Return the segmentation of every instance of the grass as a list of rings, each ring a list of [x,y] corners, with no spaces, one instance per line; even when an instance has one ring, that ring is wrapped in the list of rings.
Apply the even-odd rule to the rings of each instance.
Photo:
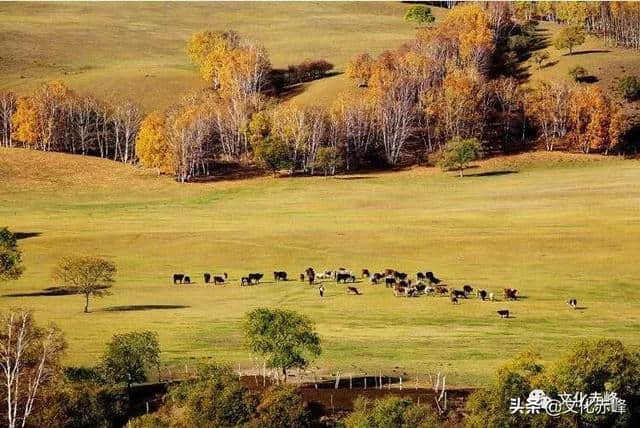
[[[342,71],[352,56],[365,50],[373,54],[396,47],[413,36],[414,26],[405,22],[403,17],[408,4],[387,2],[303,2],[268,3],[263,2],[181,3],[128,3],[117,5],[110,3],[70,3],[37,4],[5,3],[0,5],[0,20],[3,24],[0,33],[0,88],[7,88],[21,93],[28,93],[43,82],[53,79],[64,79],[73,89],[107,99],[132,98],[147,110],[166,107],[175,101],[177,95],[204,85],[196,70],[189,62],[185,52],[186,39],[195,32],[207,29],[233,29],[264,44],[269,51],[274,67],[281,67],[311,59],[323,58],[335,64],[337,71]],[[437,9],[436,16],[442,16],[443,10]],[[342,77],[329,81],[342,82]]]
[[[495,368],[521,350],[534,349],[549,361],[579,337],[604,336],[620,338],[633,347],[640,345],[640,272],[635,255],[639,253],[640,165],[638,161],[562,154],[530,154],[485,161],[463,178],[431,168],[415,168],[399,172],[332,178],[259,178],[242,181],[182,185],[112,161],[19,149],[0,149],[0,223],[24,235],[20,241],[27,269],[22,279],[1,285],[0,307],[33,307],[38,321],[58,323],[68,339],[67,364],[94,364],[113,333],[149,329],[159,332],[164,363],[173,364],[205,359],[224,360],[249,368],[255,363],[244,348],[239,324],[246,311],[259,306],[290,308],[306,314],[316,322],[325,353],[316,364],[324,371],[408,373],[443,370],[450,385],[481,385],[487,383]],[[460,288],[465,282],[497,293],[504,287],[517,287],[526,298],[516,302],[483,302],[467,299],[455,307],[445,298],[395,298],[389,289],[358,283],[362,296],[347,295],[343,286],[326,283],[326,298],[320,299],[315,288],[293,281],[272,285],[269,272],[283,269],[295,278],[306,266],[379,270],[390,266],[410,272],[432,270],[449,284]],[[115,260],[119,270],[112,296],[92,301],[92,314],[84,315],[82,296],[41,293],[53,285],[49,273],[59,257],[66,254],[96,254]],[[201,275],[204,271],[229,274],[232,282],[224,287],[204,287]],[[265,272],[268,281],[257,287],[239,287],[239,277],[253,271]],[[190,274],[196,285],[172,286],[170,277],[175,271]],[[494,311],[508,307],[516,318],[501,321]],[[583,310],[571,310],[563,301],[575,296]],[[481,175],[502,170],[503,175]]]

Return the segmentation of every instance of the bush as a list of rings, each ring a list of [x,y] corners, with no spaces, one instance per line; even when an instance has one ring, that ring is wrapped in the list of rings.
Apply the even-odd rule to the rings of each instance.
[[[579,65],[577,65],[569,69],[568,74],[577,82],[579,82],[583,80],[588,74],[587,70],[583,67]]]
[[[383,399],[376,400],[372,402],[363,397],[359,397],[354,404],[354,410],[344,421],[347,428],[370,428],[374,427],[385,428],[394,428],[398,427],[407,428],[421,427],[422,428],[433,428],[442,426],[441,422],[431,407],[416,405],[412,400],[395,396],[390,396]]]
[[[626,99],[630,101],[640,99],[640,79],[636,76],[626,76],[618,80],[617,85],[617,89],[621,96]]]
[[[457,137],[449,141],[444,148],[440,162],[441,167],[447,169],[453,168],[458,169],[461,177],[463,176],[463,171],[471,161],[475,160],[481,157],[482,153],[482,145],[476,138],[464,139]]]
[[[158,414],[152,413],[150,414],[146,414],[132,419],[127,423],[127,428],[168,428],[172,425],[162,416]]]
[[[257,417],[249,423],[249,427],[253,428],[306,427],[311,426],[311,415],[301,397],[293,386],[279,386],[268,390],[264,395],[260,404],[257,409]]]
[[[228,367],[203,366],[198,369],[198,374],[196,379],[184,382],[170,391],[170,396],[174,419],[181,419],[185,426],[205,427],[210,426],[234,426],[243,424],[249,421],[254,413],[258,403],[257,396],[241,386],[238,376]]]

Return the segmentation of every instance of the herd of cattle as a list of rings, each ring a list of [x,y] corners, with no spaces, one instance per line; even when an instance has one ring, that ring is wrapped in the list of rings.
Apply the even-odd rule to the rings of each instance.
[[[367,269],[362,269],[361,278],[366,278],[374,285],[383,284],[388,288],[392,288],[395,297],[416,297],[420,295],[441,296],[448,296],[453,304],[459,304],[461,299],[468,299],[474,291],[474,287],[467,284],[460,289],[451,288],[445,284],[431,272],[417,272],[415,276],[415,282],[410,279],[408,274],[394,269],[388,269],[378,272],[371,272]],[[356,283],[356,277],[352,271],[342,268],[335,270],[326,270],[317,272],[310,267],[298,276],[300,281],[309,283],[311,285],[317,284],[317,280],[333,280],[337,283]],[[265,275],[261,273],[250,273],[240,279],[240,286],[258,285]],[[212,275],[208,273],[202,274],[205,284],[225,284],[229,280],[226,272],[221,275]],[[495,294],[484,289],[475,289],[475,297],[483,301],[495,301]],[[514,301],[519,298],[519,290],[512,288],[503,288],[503,299]],[[173,284],[191,284],[191,277],[176,272],[173,276]],[[288,280],[288,275],[286,271],[273,271],[273,277],[275,282]],[[502,318],[509,318],[510,314],[508,309],[497,310],[498,315]],[[353,285],[347,287],[347,292],[358,295],[362,293]],[[577,309],[577,300],[572,298],[566,302],[572,309]],[[321,295],[324,289],[322,286]]]

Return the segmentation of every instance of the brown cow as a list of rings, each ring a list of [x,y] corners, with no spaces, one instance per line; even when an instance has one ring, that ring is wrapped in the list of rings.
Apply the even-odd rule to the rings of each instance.
[[[352,286],[348,286],[347,289],[347,293],[351,292],[357,295],[361,295],[360,294],[357,288]]]
[[[504,298],[507,300],[517,300],[518,294],[518,293],[517,289],[509,288],[505,288],[503,291]]]

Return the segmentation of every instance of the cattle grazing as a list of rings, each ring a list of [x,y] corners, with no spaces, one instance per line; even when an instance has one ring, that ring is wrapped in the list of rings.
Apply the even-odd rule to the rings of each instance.
[[[262,279],[264,275],[261,273],[250,273],[248,276],[250,280],[251,283],[259,284],[260,280]]]
[[[407,297],[417,297],[418,293],[416,287],[412,287],[408,288],[406,293],[407,295]]]
[[[504,298],[507,300],[517,300],[518,294],[518,293],[517,289],[509,288],[505,288],[503,291]]]
[[[226,281],[227,278],[228,280],[228,276],[227,272],[224,272],[223,275]]]
[[[316,274],[316,278],[319,279],[326,279],[328,276],[323,272],[319,272]]]
[[[411,286],[411,280],[400,280],[398,283],[399,286],[403,287],[407,287]]]
[[[394,274],[394,277],[399,280],[404,280],[406,279],[408,275],[406,273],[402,272],[397,272],[397,270]]]
[[[355,276],[349,273],[345,272],[344,273],[340,272],[336,274],[336,282],[341,282],[345,283],[348,281],[355,282]]]
[[[305,272],[306,274],[310,285],[313,285],[315,281],[315,272],[313,268],[310,267],[305,270]]]
[[[567,301],[567,303],[572,309],[576,309],[577,307],[577,299],[572,298]]]
[[[190,278],[189,276],[184,276],[183,282],[185,283],[183,284],[189,284],[191,283]]]
[[[382,280],[383,276],[382,274],[378,273],[374,273],[371,277],[371,281],[373,284],[377,284]]]
[[[451,291],[451,295],[457,297],[466,298],[466,294],[464,291],[460,290],[455,290],[455,289]]]
[[[444,295],[448,294],[448,290],[447,287],[443,286],[437,286],[435,289],[436,293],[441,294],[439,295]]]
[[[510,317],[509,310],[504,309],[496,311],[501,318],[508,318]]]
[[[487,293],[486,290],[479,290],[478,293],[478,297],[483,301],[485,301],[487,297]]]
[[[249,277],[247,276],[241,278],[241,285],[250,285],[251,283],[251,281]]]
[[[347,287],[347,291],[349,294],[349,292],[353,293],[357,295],[361,295],[360,294],[357,288],[352,286],[348,286],[350,287]]]
[[[432,272],[426,272],[425,275],[426,279],[428,280],[430,285],[433,284],[438,284],[442,281],[440,279],[436,278]]]
[[[394,275],[396,271],[393,269],[385,269],[384,272],[384,276],[387,276]]]
[[[184,274],[174,274],[173,277],[173,283],[176,284],[179,282],[180,283],[182,283],[184,278]]]
[[[464,293],[468,295],[468,294],[472,293],[473,289],[473,287],[469,285],[464,285],[463,288]]]
[[[385,285],[386,287],[390,287],[396,284],[396,279],[392,276],[387,276],[385,279]]]
[[[324,290],[324,286],[320,285],[319,290],[318,288],[320,296],[321,297],[323,297],[325,289]]]
[[[433,287],[429,286],[425,288],[424,292],[427,294],[435,294],[436,289]]]
[[[417,280],[426,280],[426,277],[424,273],[422,272],[417,272],[416,276],[417,278]]]
[[[299,276],[301,282],[304,282],[305,278],[304,272],[303,274],[302,272]]]
[[[226,277],[218,276],[217,275],[213,277],[214,286],[215,285],[220,284],[224,284]]]
[[[450,298],[452,304],[459,304],[458,298],[454,295],[452,294]]]
[[[286,281],[287,279],[287,273],[284,271],[274,271],[273,273],[275,282],[276,281]]]
[[[422,284],[417,284],[415,287],[417,292],[424,293],[426,289],[426,285]]]
[[[371,276],[369,270],[367,269],[362,269],[362,277],[370,278],[369,277]]]
[[[396,297],[403,296],[405,295],[406,289],[403,287],[397,286],[393,286],[394,294]]]
[[[203,278],[204,276],[204,282],[208,284],[209,283],[211,278],[211,274],[209,273],[204,273]]]

